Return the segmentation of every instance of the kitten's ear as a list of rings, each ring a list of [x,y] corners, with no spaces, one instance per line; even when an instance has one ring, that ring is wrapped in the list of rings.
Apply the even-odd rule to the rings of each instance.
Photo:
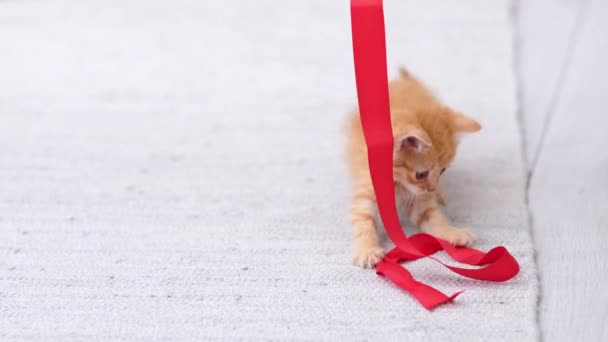
[[[452,113],[452,123],[454,128],[456,132],[463,133],[471,133],[479,131],[481,129],[481,125],[475,120],[461,113],[455,111],[451,111]]]
[[[400,151],[404,149],[407,149],[416,153],[423,153],[427,151],[432,145],[431,141],[427,134],[423,130],[417,129],[410,129],[405,133],[395,136],[395,147],[396,151]]]

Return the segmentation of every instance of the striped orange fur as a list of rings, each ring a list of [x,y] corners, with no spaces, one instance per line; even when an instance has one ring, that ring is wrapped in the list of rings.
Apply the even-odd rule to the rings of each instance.
[[[453,160],[456,154],[459,134],[478,131],[481,127],[478,122],[441,104],[431,92],[407,70],[401,68],[400,77],[389,84],[391,115],[395,143],[394,162],[394,178],[397,201],[402,208],[401,214],[408,218],[423,231],[449,241],[456,245],[471,245],[476,238],[470,230],[452,227],[439,208],[444,198],[443,191],[440,187],[440,176]],[[364,267],[373,267],[382,257],[384,252],[379,243],[376,221],[377,205],[369,173],[366,148],[358,112],[354,112],[350,118],[348,129],[348,162],[353,182],[353,193],[351,209],[351,221],[353,226],[354,246],[354,264]]]

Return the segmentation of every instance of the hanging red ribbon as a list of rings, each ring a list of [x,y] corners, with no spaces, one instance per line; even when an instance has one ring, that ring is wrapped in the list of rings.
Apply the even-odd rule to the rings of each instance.
[[[417,281],[412,276],[400,263],[429,256],[444,249],[450,257],[458,262],[474,265],[485,265],[480,268],[472,269],[449,266],[432,257],[431,258],[457,274],[474,279],[499,282],[511,279],[519,272],[519,264],[504,246],[497,247],[486,253],[470,248],[454,247],[447,241],[422,233],[407,238],[400,224],[396,208],[393,175],[393,152],[394,144],[391,123],[389,101],[384,18],[382,0],[351,0],[351,18],[354,60],[359,108],[365,139],[368,149],[369,166],[380,215],[388,235],[396,247],[387,253],[383,260],[376,265],[377,274],[382,275],[412,295],[428,310],[452,300],[458,296],[461,292],[448,296],[430,286]]]

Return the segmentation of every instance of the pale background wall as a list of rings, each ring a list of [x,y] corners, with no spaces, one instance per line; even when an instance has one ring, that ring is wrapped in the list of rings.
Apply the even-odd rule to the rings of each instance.
[[[608,93],[608,0],[523,0],[518,3],[517,19],[519,54],[519,73],[521,81],[521,108],[526,138],[525,145],[529,171],[529,196],[532,224],[542,285],[539,312],[542,333],[545,341],[608,341],[608,258],[606,254],[608,241],[608,120],[606,102]]]

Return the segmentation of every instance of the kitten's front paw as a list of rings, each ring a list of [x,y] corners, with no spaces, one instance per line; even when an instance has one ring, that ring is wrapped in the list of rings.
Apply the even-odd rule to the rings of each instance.
[[[450,227],[440,234],[439,233],[439,237],[449,242],[453,245],[458,246],[471,246],[475,242],[477,238],[474,233],[470,230],[465,228],[460,228]]]
[[[368,246],[364,247],[356,247],[353,258],[353,263],[358,266],[365,268],[373,268],[382,259],[384,255],[384,251],[381,247],[377,246]]]

